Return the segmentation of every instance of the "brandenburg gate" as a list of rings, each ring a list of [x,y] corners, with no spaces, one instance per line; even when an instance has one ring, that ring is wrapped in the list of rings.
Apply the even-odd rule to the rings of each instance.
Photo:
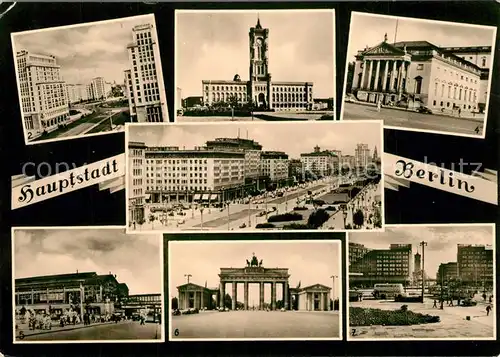
[[[276,310],[276,288],[277,284],[282,284],[283,288],[283,305],[285,309],[289,309],[289,304],[288,300],[289,294],[289,285],[288,280],[290,276],[287,268],[264,268],[262,260],[258,261],[257,257],[253,255],[252,259],[247,261],[246,267],[242,268],[220,268],[220,295],[219,304],[221,308],[224,308],[224,296],[226,296],[226,292],[225,288],[227,283],[231,284],[232,290],[232,309],[236,310],[237,294],[237,283],[244,283],[244,309],[248,311],[249,307],[248,299],[250,283],[258,283],[260,288],[259,291],[259,309],[264,310],[264,284],[271,283],[271,309]]]

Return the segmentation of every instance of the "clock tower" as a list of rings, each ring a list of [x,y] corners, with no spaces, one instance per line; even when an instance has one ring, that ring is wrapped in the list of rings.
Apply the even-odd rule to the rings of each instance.
[[[269,29],[263,29],[260,23],[260,19],[259,18],[255,27],[250,28],[249,35],[250,68],[250,75],[249,77],[251,81],[266,81],[268,74],[268,41]]]

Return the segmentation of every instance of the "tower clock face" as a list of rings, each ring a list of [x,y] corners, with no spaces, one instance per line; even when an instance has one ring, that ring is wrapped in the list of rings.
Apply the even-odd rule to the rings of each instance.
[[[257,38],[256,40],[257,46],[261,46],[263,45],[263,41],[262,38]]]

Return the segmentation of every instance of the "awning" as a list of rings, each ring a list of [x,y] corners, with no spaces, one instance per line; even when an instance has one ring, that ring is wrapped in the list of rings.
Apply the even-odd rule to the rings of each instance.
[[[209,200],[209,196],[211,195],[208,194],[203,194],[202,199],[202,200],[206,201],[204,200]]]
[[[211,200],[209,201],[216,201],[218,199],[218,195],[216,194],[211,194],[209,199]]]
[[[193,200],[200,200],[201,198],[201,194],[194,194]]]

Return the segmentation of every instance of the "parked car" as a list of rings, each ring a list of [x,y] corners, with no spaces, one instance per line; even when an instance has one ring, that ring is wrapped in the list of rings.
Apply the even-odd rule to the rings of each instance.
[[[179,309],[175,309],[174,311],[173,309],[172,315],[175,316],[181,315],[181,311]]]
[[[432,110],[425,106],[420,106],[417,110],[417,112],[424,114],[432,114]]]
[[[362,299],[363,293],[360,291],[356,289],[352,290],[349,290],[349,301],[361,301]]]

